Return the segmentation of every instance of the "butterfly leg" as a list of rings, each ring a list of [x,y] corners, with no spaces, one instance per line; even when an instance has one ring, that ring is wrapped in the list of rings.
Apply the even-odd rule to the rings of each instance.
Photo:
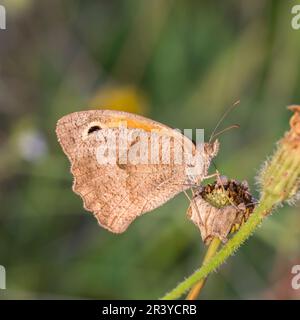
[[[204,179],[201,180],[205,180],[210,179],[216,177],[220,177],[220,175],[218,171],[216,169],[216,173],[209,175],[208,175],[202,178]]]

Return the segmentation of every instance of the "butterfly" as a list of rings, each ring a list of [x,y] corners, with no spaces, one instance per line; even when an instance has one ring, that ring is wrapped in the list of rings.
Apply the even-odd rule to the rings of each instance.
[[[219,148],[219,143],[216,138],[213,142],[203,143],[201,148],[180,132],[161,123],[136,114],[113,110],[89,110],[70,113],[57,121],[56,132],[61,147],[71,162],[71,172],[74,176],[73,191],[81,196],[86,210],[92,212],[101,226],[115,233],[123,233],[137,217],[160,206],[181,192],[201,183],[207,177],[211,161],[217,155]],[[186,154],[185,145],[190,146],[191,153],[201,162],[201,167],[194,173],[190,174],[191,163],[181,156],[181,161],[176,160],[177,153]],[[142,148],[146,154],[146,161],[128,161],[129,156],[136,155],[140,159]],[[156,137],[156,150],[152,151],[152,145],[148,144],[150,137]],[[146,147],[141,148],[141,138],[146,134]],[[119,140],[126,129],[127,137],[126,142]],[[99,161],[99,153],[109,162]],[[156,153],[156,161],[149,161],[154,152]],[[110,152],[115,156],[113,161],[106,155]],[[109,151],[106,147],[111,147]],[[168,161],[164,161],[166,157]]]

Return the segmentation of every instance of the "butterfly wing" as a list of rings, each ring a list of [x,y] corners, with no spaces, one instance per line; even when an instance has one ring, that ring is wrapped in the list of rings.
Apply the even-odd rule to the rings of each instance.
[[[164,137],[173,139],[173,143],[170,144],[170,149],[165,151],[171,154],[174,147],[174,139],[187,139],[185,137],[173,130],[159,123],[143,117],[122,112],[103,110],[93,110],[74,113],[66,116],[59,120],[56,129],[59,142],[70,160],[71,164],[71,171],[74,176],[73,190],[82,197],[85,209],[94,213],[100,225],[115,233],[122,233],[137,216],[157,208],[183,190],[189,188],[190,179],[187,175],[185,163],[177,164],[171,156],[169,164],[162,164],[163,151],[162,143]],[[160,132],[160,148],[158,164],[142,163],[133,164],[129,162],[123,164],[115,163],[101,163],[97,157],[97,151],[108,142],[102,137],[107,137],[108,131],[119,139],[120,131],[117,124],[126,119],[129,134],[139,134],[154,128]],[[124,151],[128,155],[136,146],[137,141],[133,140]],[[115,154],[119,154],[119,145]]]

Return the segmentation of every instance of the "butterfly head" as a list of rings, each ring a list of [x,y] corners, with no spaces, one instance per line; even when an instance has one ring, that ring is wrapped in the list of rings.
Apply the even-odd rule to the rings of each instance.
[[[204,154],[204,160],[205,172],[207,172],[209,168],[211,162],[214,157],[218,154],[219,148],[219,142],[218,140],[214,140],[213,142],[204,143],[204,150],[203,148]]]

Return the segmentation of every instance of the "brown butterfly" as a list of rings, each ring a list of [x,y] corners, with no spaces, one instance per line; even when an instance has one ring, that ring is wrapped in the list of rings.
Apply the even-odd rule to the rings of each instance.
[[[160,206],[179,193],[188,189],[192,186],[199,185],[208,174],[208,170],[212,159],[218,153],[219,145],[218,141],[204,143],[202,148],[198,149],[195,144],[183,134],[163,124],[141,116],[125,112],[109,110],[91,110],[72,113],[63,117],[58,121],[56,129],[58,140],[71,163],[71,171],[74,177],[73,190],[82,197],[85,209],[93,213],[101,226],[115,233],[123,233],[135,218]],[[150,162],[135,163],[128,161],[121,161],[121,157],[127,159],[130,154],[135,154],[138,144],[143,133],[156,132],[158,150],[157,155],[159,160],[154,163]],[[176,161],[176,155],[179,151],[185,154],[185,145],[190,145],[194,156],[198,154],[198,158],[202,163],[201,169],[195,174],[191,175],[189,171],[191,164],[185,161]],[[115,162],[101,163],[98,158],[99,151],[110,144],[109,135],[114,136],[118,141],[112,150],[117,154]],[[126,123],[126,130],[131,138],[125,143],[120,143],[120,137],[123,123]],[[145,150],[148,151],[147,160],[152,157],[151,148],[148,144]],[[171,154],[168,164],[163,161],[166,153]],[[164,141],[171,141],[166,149]]]

